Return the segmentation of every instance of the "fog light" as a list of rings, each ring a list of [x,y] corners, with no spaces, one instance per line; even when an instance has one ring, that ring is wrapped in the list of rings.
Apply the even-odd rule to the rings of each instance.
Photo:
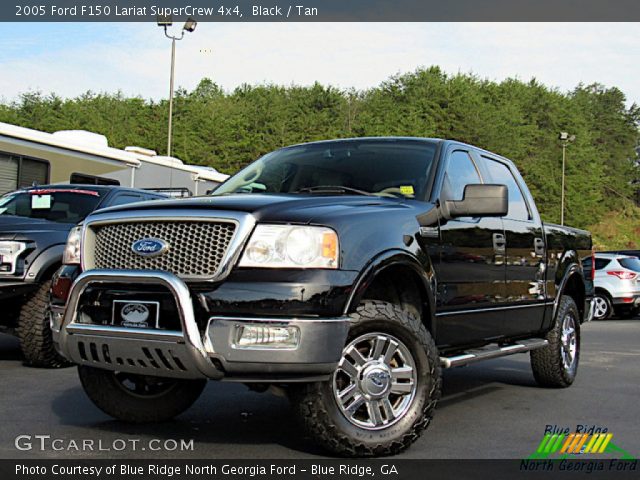
[[[276,326],[256,324],[240,325],[236,327],[237,334],[234,346],[240,348],[294,349],[298,346],[300,337],[300,332],[298,328],[293,326]]]

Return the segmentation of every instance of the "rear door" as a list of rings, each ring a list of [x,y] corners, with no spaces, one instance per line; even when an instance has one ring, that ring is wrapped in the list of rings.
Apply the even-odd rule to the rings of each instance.
[[[440,260],[434,264],[438,281],[437,330],[437,342],[441,348],[451,345],[467,344],[500,336],[504,317],[503,307],[505,300],[505,244],[504,233],[501,218],[458,218],[441,223],[440,230]],[[440,201],[462,199],[465,185],[487,183],[476,163],[469,148],[455,145],[450,147],[441,186]]]
[[[528,201],[529,194],[524,183],[512,165],[497,157],[490,156],[484,152],[477,152],[479,162],[490,183],[507,185],[509,194],[509,210],[507,216],[503,217],[503,223],[505,234],[506,297],[503,303],[507,309],[503,332],[506,336],[538,331],[541,327],[546,301],[545,291],[546,253],[542,224],[532,202]]]

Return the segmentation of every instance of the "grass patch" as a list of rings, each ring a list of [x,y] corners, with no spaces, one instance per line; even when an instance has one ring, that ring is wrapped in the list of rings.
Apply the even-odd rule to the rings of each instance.
[[[634,205],[630,204],[620,210],[607,213],[600,222],[588,228],[592,233],[594,246],[598,251],[607,250],[640,249],[640,208]]]

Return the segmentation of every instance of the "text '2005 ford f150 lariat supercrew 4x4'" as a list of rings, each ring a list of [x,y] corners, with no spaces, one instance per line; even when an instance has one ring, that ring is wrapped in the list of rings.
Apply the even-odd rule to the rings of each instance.
[[[136,422],[161,421],[183,412],[199,397],[206,379],[238,381],[285,389],[310,434],[325,447],[344,456],[391,455],[410,445],[428,425],[441,390],[441,369],[529,350],[534,377],[542,386],[567,387],[575,380],[579,359],[581,322],[590,316],[591,272],[583,272],[581,260],[593,255],[589,233],[542,223],[531,196],[512,162],[487,151],[453,141],[407,138],[366,138],[312,143],[284,148],[264,156],[228,180],[210,197],[119,207],[91,215],[70,236],[67,248],[72,263],[59,272],[54,285],[52,330],[61,355],[78,364],[83,389],[97,406],[116,418]]]

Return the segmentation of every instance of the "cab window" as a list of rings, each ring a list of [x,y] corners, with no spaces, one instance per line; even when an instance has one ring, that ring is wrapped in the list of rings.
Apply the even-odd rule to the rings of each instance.
[[[445,174],[442,189],[442,198],[446,200],[463,200],[465,186],[471,184],[478,184],[482,183],[480,175],[468,152],[460,150],[452,152]]]
[[[482,156],[482,160],[491,178],[491,182],[497,184],[506,185],[508,189],[508,200],[509,204],[507,218],[517,220],[528,221],[531,217],[526,203],[521,190],[517,182],[509,168],[504,163]]]

